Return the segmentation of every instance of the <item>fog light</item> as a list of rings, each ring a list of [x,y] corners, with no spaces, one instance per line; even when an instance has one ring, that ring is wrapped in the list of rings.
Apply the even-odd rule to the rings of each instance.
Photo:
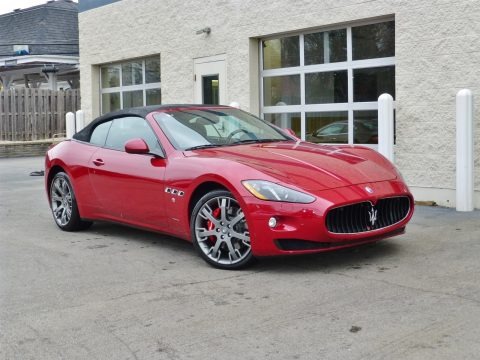
[[[268,226],[271,228],[272,228],[276,227],[277,223],[277,219],[275,217],[271,217],[268,222]]]

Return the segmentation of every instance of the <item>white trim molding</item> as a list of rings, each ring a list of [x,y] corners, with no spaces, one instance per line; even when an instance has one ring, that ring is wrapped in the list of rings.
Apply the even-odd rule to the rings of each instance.
[[[50,55],[25,55],[23,56],[19,56],[4,58],[0,59],[0,66],[16,66],[24,64],[39,63],[46,63],[69,64],[75,65],[79,64],[79,56],[72,56]]]

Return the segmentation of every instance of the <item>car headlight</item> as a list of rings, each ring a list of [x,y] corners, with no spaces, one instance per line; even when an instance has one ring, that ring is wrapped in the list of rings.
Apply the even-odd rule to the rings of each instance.
[[[300,203],[311,203],[316,199],[312,196],[286,187],[269,181],[259,180],[247,180],[242,182],[243,186],[253,195],[257,198],[262,200],[283,202]]]

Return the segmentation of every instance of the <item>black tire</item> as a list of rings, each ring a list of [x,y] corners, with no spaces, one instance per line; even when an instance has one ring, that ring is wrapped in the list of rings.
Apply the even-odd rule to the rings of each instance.
[[[239,204],[230,192],[223,190],[214,190],[203,196],[197,203],[192,211],[190,224],[192,241],[195,248],[206,262],[212,266],[220,269],[235,270],[247,267],[253,263],[255,259],[251,250],[250,237],[246,220],[242,210]]]
[[[92,221],[85,221],[80,218],[80,216],[73,188],[70,180],[67,174],[63,172],[58,172],[53,178],[50,184],[49,195],[51,208],[55,223],[61,230],[69,232],[83,230],[88,228],[92,225]]]

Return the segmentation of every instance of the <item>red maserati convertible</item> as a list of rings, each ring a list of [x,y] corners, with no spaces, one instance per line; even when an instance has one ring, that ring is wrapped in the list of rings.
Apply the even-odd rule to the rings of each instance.
[[[300,141],[290,134],[246,112],[225,106],[167,105],[124,110],[99,117],[69,140],[60,143],[47,151],[45,177],[47,194],[55,222],[64,231],[74,231],[87,228],[96,220],[106,220],[166,233],[192,242],[204,260],[213,266],[226,269],[237,269],[250,264],[255,257],[328,251],[367,243],[403,233],[413,213],[413,198],[400,174],[392,164],[378,153],[368,147],[320,145]]]

